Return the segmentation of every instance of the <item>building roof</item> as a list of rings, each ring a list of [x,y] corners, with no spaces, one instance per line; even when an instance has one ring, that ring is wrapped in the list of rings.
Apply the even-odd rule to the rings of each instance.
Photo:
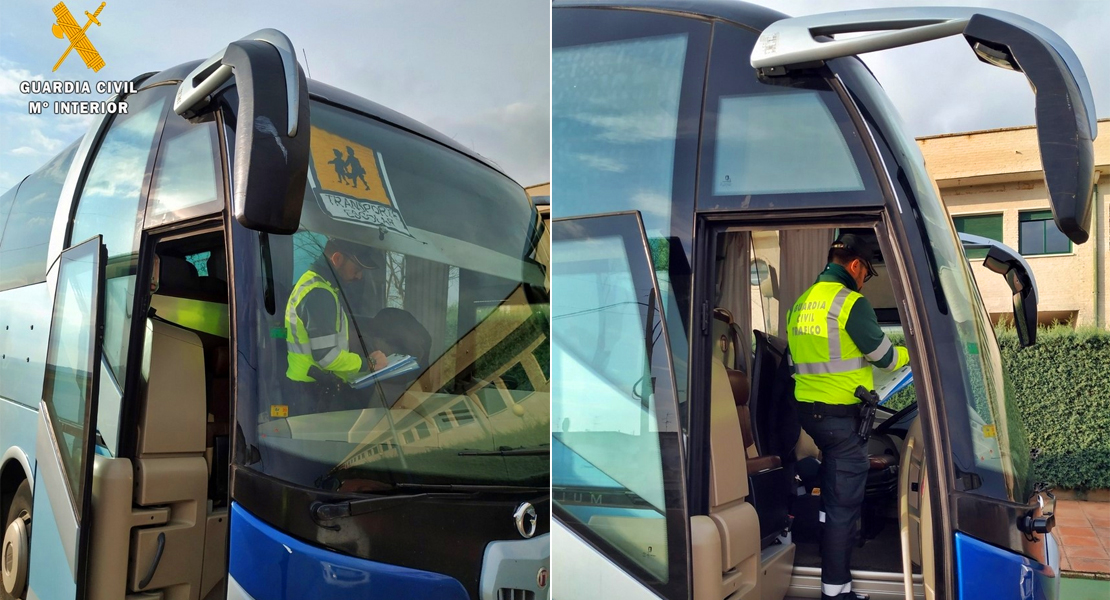
[[[999,183],[1013,181],[1043,180],[1043,171],[1035,125],[935,135],[917,138],[930,174],[941,188],[960,186]],[[1100,119],[1098,123],[1099,134],[1094,141],[1094,165],[1104,175],[1110,172],[1110,119]]]
[[[979,130],[975,130],[964,132],[959,132],[936,134],[928,136],[921,136],[916,138],[918,141],[949,137],[974,135],[1023,130],[1032,130],[1036,128],[1036,125],[1025,125],[1023,126],[1018,126]],[[1097,123],[1110,123],[1110,118],[1097,119]]]

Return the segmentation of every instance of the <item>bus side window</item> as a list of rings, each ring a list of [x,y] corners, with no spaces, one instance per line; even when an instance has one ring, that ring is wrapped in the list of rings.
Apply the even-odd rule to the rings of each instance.
[[[56,209],[64,182],[79,142],[74,143],[24,181],[0,198],[0,211],[7,209],[7,214],[0,215],[0,264],[4,266],[0,272],[0,290],[4,290],[45,281],[49,239]],[[7,227],[2,227],[3,217],[7,217]]]
[[[138,247],[144,212],[142,193],[150,177],[157,134],[163,120],[164,106],[175,88],[166,86],[139,93],[129,98],[129,113],[115,117],[97,150],[80,195],[73,222],[70,244],[101,233],[108,255],[105,290],[105,327],[103,354],[118,382],[122,383],[126,368],[126,361],[136,282]]]
[[[163,131],[149,195],[146,223],[147,228],[221,210],[223,206],[218,177],[220,172],[217,168],[217,134],[213,115],[209,113],[207,122],[192,123],[170,112]]]
[[[636,216],[624,214],[554,223],[552,258],[561,300],[552,306],[553,335],[552,354],[552,496],[560,520],[647,586],[665,593],[685,587],[686,518],[682,501],[682,473],[673,378],[665,355],[667,348],[643,232]]]

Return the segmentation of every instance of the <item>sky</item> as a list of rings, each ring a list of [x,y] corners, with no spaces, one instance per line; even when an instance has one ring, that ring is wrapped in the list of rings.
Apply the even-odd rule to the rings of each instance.
[[[330,0],[309,3],[281,0],[229,2],[198,0],[189,3],[109,0],[87,34],[107,64],[94,74],[73,51],[55,73],[50,71],[69,43],[51,35],[56,0],[5,0],[0,8],[0,193],[6,191],[84,133],[92,117],[28,113],[29,100],[106,100],[108,95],[68,96],[33,96],[19,93],[19,82],[27,80],[128,80],[136,75],[211,56],[227,44],[261,28],[277,28],[290,38],[313,79],[328,83],[401,112],[441,132],[492,160],[524,187],[549,181],[550,61],[550,4],[545,0],[435,0],[344,3]],[[99,0],[64,0],[80,25],[99,4]]]
[[[523,186],[549,181],[549,4],[544,0],[455,0],[381,1],[347,4],[333,0],[313,3],[310,14],[303,13],[304,4],[283,0],[228,3],[204,0],[188,3],[188,13],[174,9],[181,4],[115,0],[108,3],[88,35],[108,63],[98,74],[86,69],[74,52],[54,74],[49,71],[67,43],[50,35],[55,0],[4,1],[0,14],[0,192],[9,188],[83,133],[89,117],[27,114],[27,102],[36,98],[18,93],[18,82],[29,79],[69,79],[116,80],[209,56],[230,41],[263,27],[279,28],[305,53],[312,77],[386,105],[435,128],[496,162]],[[906,122],[909,133],[918,136],[1034,124],[1034,98],[1023,75],[979,63],[960,36],[863,55]],[[1110,37],[1110,3],[1099,0],[972,0],[973,4],[1015,12],[1046,25],[1071,44],[1088,73],[1099,118],[1110,118]],[[904,5],[893,0],[755,0],[790,15]],[[97,0],[66,0],[72,14],[84,24],[84,12],[96,10]],[[960,5],[952,0],[927,0],[930,5]],[[42,99],[106,99],[95,94],[81,98],[38,97]],[[220,16],[204,21],[202,15]]]
[[[867,63],[906,122],[907,132],[915,137],[995,128],[1034,125],[1034,96],[1023,74],[994,67],[979,61],[961,35],[907,47],[864,54],[860,57]],[[1102,0],[970,0],[963,2],[948,0],[927,0],[916,2],[883,0],[754,0],[754,2],[793,16],[866,8],[880,8],[904,6],[977,6],[1012,12],[1042,24],[1055,32],[1070,45],[1082,64],[1089,80],[1098,118],[1110,118],[1110,25],[1110,2]]]

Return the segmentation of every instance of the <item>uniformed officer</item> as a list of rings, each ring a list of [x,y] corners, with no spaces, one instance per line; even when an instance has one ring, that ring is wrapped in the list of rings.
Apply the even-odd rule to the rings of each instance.
[[[857,433],[859,425],[859,399],[854,395],[857,386],[874,389],[872,365],[891,372],[909,363],[908,350],[893,345],[879,326],[874,309],[860,292],[865,282],[876,274],[871,263],[875,256],[874,248],[862,236],[843,234],[830,248],[827,265],[816,281],[793,305],[788,318],[788,343],[794,367],[795,393],[800,423],[822,452],[821,491],[824,508],[824,526],[821,546],[823,599],[868,599],[867,595],[853,592],[850,570],[851,553],[859,533],[859,524],[869,462],[864,442]]]
[[[340,285],[361,279],[365,270],[382,267],[382,260],[379,252],[369,247],[338,239],[331,239],[326,243],[323,254],[297,281],[287,303],[285,316],[288,365],[286,376],[292,381],[312,382],[317,380],[310,372],[316,368],[345,380],[364,370],[364,359],[360,354],[350,350],[348,326],[350,319],[342,299]],[[384,367],[388,361],[381,351],[374,351],[366,357],[367,367],[374,370]]]

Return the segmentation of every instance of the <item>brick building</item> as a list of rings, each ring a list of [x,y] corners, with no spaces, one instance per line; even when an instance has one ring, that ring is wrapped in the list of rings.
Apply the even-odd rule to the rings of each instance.
[[[1073,245],[1056,227],[1052,219],[1040,161],[1035,128],[1030,126],[930,136],[917,139],[928,168],[959,231],[981,235],[998,240],[1022,253],[1034,272],[1039,292],[1039,316],[1042,323],[1058,321],[1081,325],[1110,326],[1110,178],[1110,118],[1098,121],[1099,134],[1094,142],[1096,177],[1091,237],[1084,245]],[[975,274],[987,309],[995,320],[1012,316],[1011,294],[1002,279],[973,259]]]

